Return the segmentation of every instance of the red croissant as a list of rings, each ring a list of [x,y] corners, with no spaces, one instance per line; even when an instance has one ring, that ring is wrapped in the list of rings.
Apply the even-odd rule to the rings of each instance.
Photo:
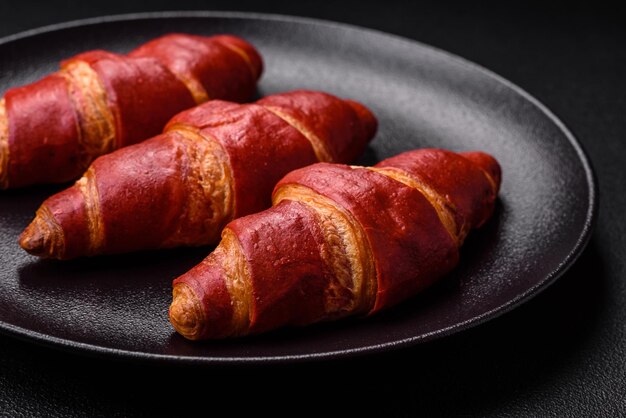
[[[170,34],[151,41],[126,55],[97,50],[80,54],[61,63],[61,70],[32,84],[8,90],[0,103],[0,189],[34,184],[65,182],[79,177],[94,158],[127,145],[136,143],[159,133],[167,121],[177,113],[209,99],[244,101],[252,95],[262,70],[261,57],[253,46],[239,38],[227,35],[207,37],[178,34]]]
[[[96,159],[83,176],[71,187],[47,199],[38,210],[35,218],[20,237],[20,246],[38,256],[65,259],[81,256],[180,246],[217,244],[222,227],[232,219],[271,207],[271,192],[277,181],[291,170],[320,161],[349,162],[361,153],[376,131],[376,120],[369,110],[357,103],[320,92],[296,91],[267,97],[252,104],[243,105],[215,100],[178,114],[168,123],[163,134],[138,144],[124,148]]]
[[[358,314],[370,314],[393,305],[413,295],[453,269],[459,260],[459,248],[469,230],[480,226],[491,216],[500,183],[500,168],[494,157],[478,152],[457,154],[449,151],[428,149],[408,152],[383,161],[371,168],[320,163],[291,172],[278,183],[273,194],[274,205],[271,209],[232,221],[223,231],[221,243],[204,261],[174,281],[173,298],[169,313],[172,324],[179,333],[191,340],[227,337],[261,332],[287,325],[302,325]]]

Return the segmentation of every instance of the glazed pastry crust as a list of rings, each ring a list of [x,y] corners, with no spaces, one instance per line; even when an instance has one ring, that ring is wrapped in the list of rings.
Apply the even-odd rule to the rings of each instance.
[[[368,312],[372,306],[371,302],[376,291],[374,260],[364,232],[359,224],[351,214],[329,199],[316,193],[309,188],[298,184],[289,184],[277,189],[273,196],[274,207],[284,200],[292,200],[302,202],[315,212],[324,237],[325,244],[322,248],[322,258],[332,269],[334,273],[333,279],[329,284],[327,292],[325,313],[331,318],[340,317],[350,314]]]
[[[237,217],[257,212],[271,206],[271,194],[274,186],[287,172],[316,162],[316,156],[311,143],[301,132],[263,106],[215,100],[180,113],[169,122],[161,135],[97,158],[73,186],[47,199],[33,222],[25,230],[20,238],[20,245],[32,254],[61,259],[160,248],[216,244],[225,225]],[[296,91],[283,94],[294,107],[303,100],[311,108],[317,105],[318,121],[323,122],[321,115],[336,108],[352,109],[352,105],[339,98],[318,92]],[[340,141],[348,141],[361,149],[374,134],[371,113],[358,122],[370,127],[356,126]],[[323,131],[342,121],[334,117],[317,126]],[[55,245],[61,239],[47,235],[58,234],[63,236],[63,245]],[[51,222],[58,225],[57,229],[40,227]]]
[[[244,101],[252,96],[263,67],[260,55],[250,44],[234,36],[220,35],[209,37],[179,34],[169,34],[153,40],[124,55],[98,50],[82,53],[62,62],[59,71],[29,85],[9,89],[3,98],[0,117],[0,188],[19,187],[43,183],[57,183],[75,180],[95,158],[122,147],[137,143],[160,133],[163,127],[172,116],[210,98]]]
[[[228,161],[228,157],[225,151],[217,141],[203,137],[189,129],[180,129],[175,132],[181,136],[179,142],[188,162],[186,179],[187,193],[185,200],[185,207],[179,219],[181,227],[176,229],[173,234],[163,241],[163,247],[189,246],[210,244],[219,240],[220,232],[227,221],[231,219],[234,211],[232,173]]]
[[[221,295],[220,287],[228,289],[227,298],[216,297],[186,298],[174,294],[169,318],[178,333],[190,339],[209,339],[259,333],[287,325],[303,325],[355,315],[372,314],[413,296],[453,269],[458,262],[459,250],[468,228],[479,227],[491,215],[501,180],[500,168],[496,160],[484,153],[456,153],[433,149],[409,152],[386,160],[371,168],[320,163],[290,172],[277,185],[273,194],[273,207],[265,211],[234,220],[225,227],[222,241],[203,263],[175,280],[174,287],[189,286],[194,294]],[[201,332],[189,333],[180,323],[177,312],[196,311],[195,322],[205,321]]]
[[[289,124],[301,133],[305,137],[307,138],[314,150],[317,160],[323,162],[332,162],[333,158],[327,150],[323,141],[296,119],[283,112],[278,108],[266,105],[265,108]]]
[[[367,167],[372,171],[377,172],[404,184],[412,188],[420,191],[428,200],[435,209],[440,220],[450,235],[455,241],[459,242],[463,241],[461,237],[457,235],[457,228],[454,217],[455,208],[440,195],[419,179],[410,175],[406,172],[393,168],[387,168]]]

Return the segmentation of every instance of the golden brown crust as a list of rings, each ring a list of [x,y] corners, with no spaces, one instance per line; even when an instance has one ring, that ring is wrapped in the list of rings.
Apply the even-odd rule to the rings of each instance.
[[[481,225],[493,211],[495,193],[501,177],[499,164],[487,154],[470,155],[470,160],[482,165],[481,172],[458,156],[439,150],[420,150],[398,156],[386,166],[370,168],[321,163],[292,171],[279,181],[274,190],[271,209],[235,220],[227,226],[217,249],[199,265],[173,282],[185,283],[194,289],[204,310],[205,324],[201,340],[258,333],[288,325],[302,325],[358,314],[371,314],[401,302],[429,286],[456,266],[459,260],[459,248],[467,229]],[[494,183],[496,187],[494,195],[488,190]],[[492,178],[490,182],[483,178],[483,172]]]
[[[179,73],[173,73],[187,88],[190,92],[193,97],[196,104],[201,104],[211,99],[210,98],[206,90],[202,84],[198,79],[190,77],[186,77]]]
[[[318,194],[309,188],[295,184],[289,184],[279,188],[274,194],[273,205],[277,205],[283,200],[291,200],[298,201],[307,205],[316,213],[325,242],[325,246],[321,250],[321,255],[327,265],[331,267],[335,274],[335,279],[326,290],[326,311],[329,319],[345,316],[351,314],[366,313],[371,309],[375,301],[376,287],[376,272],[373,255],[367,239],[359,223],[346,211],[331,200]],[[345,300],[346,293],[351,295],[349,302]]]
[[[79,136],[82,149],[82,160],[85,167],[96,157],[109,152],[113,150],[116,142],[115,119],[108,102],[106,91],[98,75],[87,62],[77,60],[73,60],[64,65],[60,73],[68,82],[68,87],[79,121]]]
[[[85,211],[86,223],[88,230],[89,254],[97,254],[104,245],[105,232],[102,223],[102,218],[100,210],[100,200],[98,194],[95,172],[91,166],[83,176],[76,183],[76,185],[84,197],[81,203],[85,205]]]
[[[0,189],[4,189],[8,187],[8,174],[9,152],[9,131],[8,120],[6,112],[5,100],[1,98],[0,103]]]
[[[457,228],[454,218],[454,210],[446,200],[425,183],[418,178],[402,170],[393,168],[385,168],[367,167],[367,169],[377,172],[417,190],[429,201],[436,211],[443,225],[454,240],[458,243],[462,242],[468,231],[464,231],[464,234],[457,236],[456,232]]]
[[[306,128],[306,126],[296,119],[281,111],[280,108],[273,106],[261,105],[266,109],[274,114],[286,122],[303,135],[310,143],[319,162],[334,162],[332,157],[324,142],[312,131]]]
[[[186,201],[189,205],[183,218],[179,221],[183,224],[197,224],[202,226],[196,230],[197,236],[191,236],[175,233],[164,242],[163,247],[173,247],[181,245],[197,245],[214,243],[219,241],[220,233],[226,223],[232,219],[234,212],[234,208],[232,171],[229,164],[227,154],[221,145],[214,139],[200,134],[192,127],[181,125],[176,125],[168,128],[168,132],[176,131],[185,140],[180,143],[190,162],[187,175],[187,183],[190,195]]]
[[[191,287],[184,283],[178,283],[173,288],[173,301],[170,307],[170,320],[177,332],[191,340],[195,340],[199,339],[206,322],[203,309],[200,301],[193,291]]]
[[[215,250],[189,273],[190,281],[182,279],[175,282],[173,300],[169,310],[170,322],[180,334],[191,340],[204,339],[208,337],[218,338],[244,335],[249,332],[253,302],[251,281],[248,264],[239,241],[227,227],[222,234],[223,240]]]
[[[251,313],[250,308],[252,305],[252,292],[250,275],[247,263],[240,244],[235,234],[226,227],[222,235],[222,240],[216,251],[221,251],[225,252],[224,263],[222,266],[225,277],[225,283],[231,298],[233,306],[233,315],[231,325],[231,336],[244,335],[248,333]]]
[[[19,243],[25,250],[34,255],[44,258],[57,258],[59,254],[63,254],[65,246],[64,231],[58,224],[54,216],[46,205],[42,205],[37,211],[35,219],[31,223],[20,236]]]

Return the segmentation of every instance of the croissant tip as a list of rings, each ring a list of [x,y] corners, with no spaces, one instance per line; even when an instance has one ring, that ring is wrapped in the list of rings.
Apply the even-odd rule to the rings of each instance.
[[[173,290],[173,300],[169,309],[169,318],[172,325],[177,332],[189,340],[199,340],[201,337],[200,331],[203,323],[203,317],[201,307],[199,301],[189,286],[182,284],[176,284]]]
[[[215,37],[219,39],[223,42],[233,47],[237,48],[246,55],[247,60],[249,63],[256,79],[258,80],[263,72],[264,66],[263,59],[255,47],[247,41],[237,36],[222,34]]]
[[[49,232],[40,221],[37,217],[21,234],[19,240],[19,244],[24,250],[33,255],[44,257],[49,256]]]
[[[353,108],[356,113],[363,126],[366,133],[366,137],[370,140],[374,137],[378,127],[378,122],[375,116],[372,111],[362,104],[358,102],[349,99],[345,101]]]
[[[502,179],[502,173],[501,166],[495,158],[489,154],[482,152],[478,151],[462,152],[461,154],[462,156],[478,165],[490,176],[494,183],[496,190],[496,194],[500,187]]]

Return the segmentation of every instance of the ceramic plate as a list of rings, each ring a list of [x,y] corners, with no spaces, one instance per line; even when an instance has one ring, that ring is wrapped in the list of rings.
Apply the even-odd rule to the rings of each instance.
[[[371,30],[313,20],[261,15],[217,13],[169,13],[95,19],[40,29],[0,40],[0,91],[32,81],[56,69],[59,61],[81,51],[98,48],[124,52],[154,37],[173,31],[207,35],[226,32],[242,36],[257,46],[267,65],[258,90],[260,96],[300,88],[317,89],[360,101],[373,109],[381,124],[377,136],[359,163],[369,164],[404,151],[422,147],[440,147],[455,150],[482,150],[493,154],[502,164],[504,181],[494,218],[468,238],[455,271],[423,294],[371,318],[346,320],[227,341],[192,343],[177,335],[168,322],[167,311],[171,298],[171,281],[204,258],[212,248],[179,249],[63,262],[42,261],[21,251],[16,240],[44,198],[62,188],[48,186],[0,192],[0,329],[8,334],[80,353],[174,362],[218,363],[278,362],[311,359],[323,359],[383,351],[447,336],[501,315],[541,292],[572,264],[588,241],[597,209],[597,194],[592,168],[576,140],[561,122],[538,101],[504,79],[472,63],[426,45]]]

